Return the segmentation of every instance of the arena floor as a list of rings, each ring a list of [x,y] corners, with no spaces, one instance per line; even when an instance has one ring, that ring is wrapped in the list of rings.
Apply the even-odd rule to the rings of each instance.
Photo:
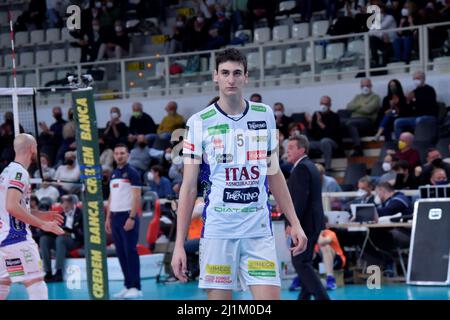
[[[450,287],[428,287],[410,286],[403,284],[389,284],[387,285],[382,285],[380,290],[369,290],[366,286],[360,285],[347,285],[330,292],[330,297],[334,300],[450,300]],[[157,284],[154,278],[142,281],[142,287],[144,295],[143,300],[205,300],[206,296],[205,292],[197,287],[197,282],[192,282],[185,284],[176,283],[164,284]],[[81,282],[81,289],[72,290],[68,290],[65,283],[54,283],[48,284],[49,292],[49,298],[57,300],[82,300],[89,299],[86,282]],[[14,284],[10,292],[9,300],[14,300],[27,299],[27,295],[24,287],[20,284]],[[290,292],[286,289],[282,289],[282,300],[293,300],[297,298],[298,291]],[[110,293],[114,293],[118,291],[122,288],[122,281],[110,281]],[[248,292],[238,292],[234,294],[234,298],[240,300],[251,299],[251,294]]]

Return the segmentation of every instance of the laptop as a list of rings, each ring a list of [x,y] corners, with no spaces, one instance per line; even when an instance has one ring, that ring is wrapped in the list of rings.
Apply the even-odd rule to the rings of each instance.
[[[377,213],[376,209],[375,204],[371,203],[369,204],[351,204],[350,206],[352,214],[353,219],[351,219],[355,222],[362,223],[372,223],[377,221]]]
[[[336,224],[346,224],[350,222],[350,213],[346,211],[325,211],[324,213],[328,220],[328,223],[331,224],[335,225]]]

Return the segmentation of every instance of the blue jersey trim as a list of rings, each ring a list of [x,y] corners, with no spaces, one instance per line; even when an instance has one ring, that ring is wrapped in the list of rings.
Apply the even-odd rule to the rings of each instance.
[[[200,184],[203,189],[207,188],[206,195],[204,191],[204,194],[205,204],[202,215],[203,225],[201,234],[201,238],[203,238],[204,234],[207,216],[207,209],[209,205],[209,196],[211,192],[211,189],[212,183],[210,179],[211,172],[209,164],[202,162],[200,166]]]

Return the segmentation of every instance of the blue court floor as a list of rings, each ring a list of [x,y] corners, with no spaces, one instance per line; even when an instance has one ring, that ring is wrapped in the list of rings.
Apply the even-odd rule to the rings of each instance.
[[[334,300],[450,300],[450,287],[437,287],[410,286],[403,284],[382,284],[380,289],[369,290],[365,285],[347,285],[330,292],[330,297]],[[206,300],[206,295],[204,291],[198,288],[198,282],[191,282],[184,284],[179,283],[161,284],[156,283],[155,279],[142,280],[142,288],[144,296],[142,299],[147,300]],[[48,284],[49,292],[49,298],[57,300],[82,300],[89,299],[86,282],[81,282],[81,289],[68,289],[65,283],[54,283]],[[14,300],[27,299],[26,289],[20,284],[14,284],[11,289],[9,300]],[[121,290],[123,285],[121,281],[110,281],[109,284],[110,295]],[[293,300],[297,298],[298,291],[290,292],[286,289],[282,289],[282,300]],[[234,299],[242,300],[251,299],[251,294],[248,292],[234,292]]]

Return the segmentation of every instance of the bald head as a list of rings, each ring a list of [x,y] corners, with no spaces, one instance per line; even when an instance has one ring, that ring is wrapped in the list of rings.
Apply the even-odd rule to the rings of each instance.
[[[413,143],[414,139],[414,135],[408,132],[405,132],[401,134],[399,140],[404,142],[409,147],[411,147]]]
[[[17,135],[14,140],[14,149],[16,153],[16,154],[21,153],[22,153],[28,149],[35,147],[36,147],[37,144],[35,139],[32,135],[23,133],[22,133],[18,135]]]

